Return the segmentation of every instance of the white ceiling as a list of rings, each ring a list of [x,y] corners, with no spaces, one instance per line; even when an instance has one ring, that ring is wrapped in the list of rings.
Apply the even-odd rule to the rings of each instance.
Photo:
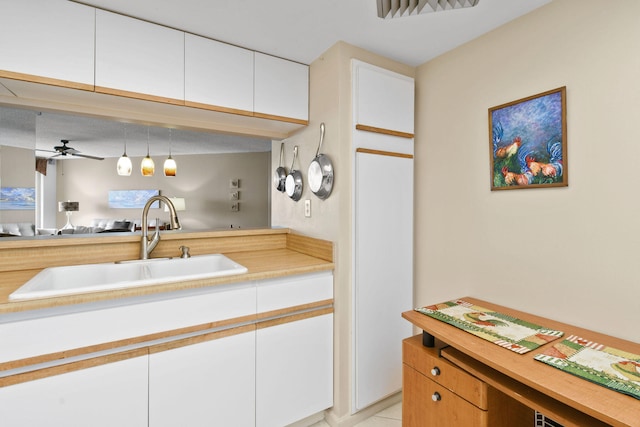
[[[307,64],[312,62],[339,40],[409,65],[416,66],[548,3],[552,0],[480,0],[477,6],[473,7],[386,20],[378,18],[376,0],[126,0],[81,0],[79,2],[146,20],[239,46]]]

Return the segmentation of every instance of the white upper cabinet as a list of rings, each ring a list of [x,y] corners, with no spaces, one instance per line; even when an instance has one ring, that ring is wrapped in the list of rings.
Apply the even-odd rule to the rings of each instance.
[[[184,32],[101,10],[96,10],[96,56],[95,79],[96,91],[180,104],[184,102]]]
[[[0,28],[0,70],[93,86],[94,82],[94,36],[95,14],[94,8],[63,0],[38,0],[24,1],[0,0],[3,19]]]
[[[254,52],[249,50],[190,34],[185,34],[185,99],[187,103],[196,103],[205,108],[209,105],[213,109],[224,111],[228,109],[251,113],[253,110],[254,70]]]
[[[309,89],[309,66],[256,52],[255,57],[255,78],[254,101],[254,110],[257,116],[262,115],[293,119],[304,122],[308,121]]]
[[[358,61],[353,61],[354,73],[353,96],[354,104],[354,125],[361,125],[409,134],[414,134],[414,79],[409,77]]]

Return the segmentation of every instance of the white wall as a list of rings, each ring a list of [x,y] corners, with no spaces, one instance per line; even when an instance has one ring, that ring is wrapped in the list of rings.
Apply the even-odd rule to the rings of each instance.
[[[635,341],[640,341],[640,268],[640,176],[637,165],[640,154],[637,125],[640,108],[640,2],[633,0],[600,1],[592,0],[558,0],[419,67],[417,75],[416,180],[416,303],[422,305],[468,295]],[[569,187],[490,192],[488,108],[562,86],[567,86],[568,160]]]
[[[153,177],[142,177],[139,170],[141,158],[132,158],[133,170],[131,176],[117,176],[116,171],[117,159],[109,158],[102,161],[78,159],[58,161],[58,200],[80,201],[80,211],[73,213],[72,224],[89,226],[93,218],[140,219],[142,209],[109,209],[108,204],[108,191],[128,189],[159,189],[162,195],[185,198],[186,210],[178,213],[183,230],[195,230],[236,227],[264,227],[269,225],[270,169],[270,152],[206,155],[173,156],[178,166],[176,177],[164,177],[162,170],[164,158],[154,157],[156,172]],[[231,212],[229,194],[232,190],[228,184],[231,178],[239,179],[240,211]],[[162,208],[150,210],[150,221],[157,216],[166,222],[170,216]],[[58,213],[57,227],[64,225],[66,221],[65,213]]]

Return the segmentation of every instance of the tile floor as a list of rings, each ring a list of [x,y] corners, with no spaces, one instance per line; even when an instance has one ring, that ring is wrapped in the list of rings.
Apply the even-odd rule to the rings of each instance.
[[[402,403],[400,402],[392,406],[377,413],[373,416],[357,424],[355,427],[402,427]],[[309,427],[330,427],[325,421],[321,421]]]

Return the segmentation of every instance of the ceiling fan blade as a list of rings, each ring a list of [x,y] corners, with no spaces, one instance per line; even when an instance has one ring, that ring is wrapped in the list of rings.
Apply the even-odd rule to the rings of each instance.
[[[96,160],[104,160],[104,158],[95,156],[81,154],[75,150],[74,151],[76,152],[71,152],[70,154],[77,157],[81,157]]]

